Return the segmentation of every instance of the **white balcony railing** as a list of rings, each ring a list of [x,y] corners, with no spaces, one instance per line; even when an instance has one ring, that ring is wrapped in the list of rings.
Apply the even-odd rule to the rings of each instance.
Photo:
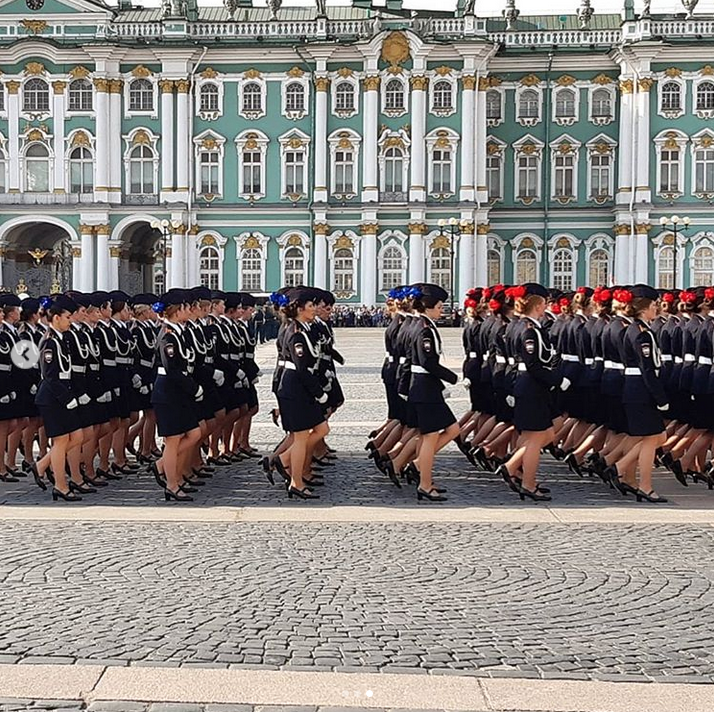
[[[94,199],[93,193],[57,193],[27,192],[25,193],[0,193],[0,204],[5,205],[69,205],[93,203]]]

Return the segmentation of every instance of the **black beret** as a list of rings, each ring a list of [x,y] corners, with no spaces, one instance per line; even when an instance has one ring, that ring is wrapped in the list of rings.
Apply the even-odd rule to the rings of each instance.
[[[38,312],[40,307],[40,303],[39,299],[29,297],[23,300],[22,299],[21,309],[22,311],[29,314],[34,314]]]
[[[21,306],[22,301],[17,295],[10,293],[0,293],[0,307],[8,308],[17,307]]]
[[[191,299],[194,301],[211,300],[211,291],[207,287],[203,286],[197,286],[190,290]]]
[[[542,285],[535,283],[527,283],[522,286],[526,289],[526,296],[539,296],[548,299],[550,295],[548,289]]]
[[[659,296],[656,289],[648,285],[643,284],[639,284],[628,289],[634,298],[642,299],[657,300]]]
[[[91,305],[98,308],[104,306],[106,303],[111,301],[110,295],[105,291],[96,291],[90,295],[91,299]]]
[[[109,293],[109,297],[110,301],[115,302],[122,302],[129,303],[130,299],[129,295],[123,291],[119,290],[115,290],[110,292]]]

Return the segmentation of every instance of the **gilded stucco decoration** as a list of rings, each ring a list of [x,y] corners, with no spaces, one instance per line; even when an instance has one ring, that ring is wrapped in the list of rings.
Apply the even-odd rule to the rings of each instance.
[[[428,229],[426,223],[420,222],[410,222],[408,225],[408,230],[409,234],[418,235],[425,235]]]
[[[258,239],[254,235],[250,235],[250,236],[246,238],[243,244],[243,249],[260,249],[260,243]]]
[[[324,222],[314,223],[313,230],[316,235],[326,235],[329,233],[330,227],[328,223]]]
[[[295,234],[293,234],[288,238],[287,243],[286,241],[287,246],[302,246],[302,239],[299,235]]]
[[[134,135],[132,139],[132,145],[151,145],[151,140],[149,135],[144,129],[139,129]]]
[[[622,94],[629,94],[633,93],[633,80],[629,78],[619,81],[619,88]]]
[[[432,249],[446,248],[450,248],[450,240],[444,235],[439,235],[432,241],[431,246]]]
[[[434,69],[435,74],[442,77],[451,75],[454,70],[448,66],[441,66]]]
[[[411,76],[410,83],[413,90],[420,91],[425,91],[428,86],[428,78],[425,76]]]
[[[556,81],[557,86],[570,86],[575,85],[576,81],[575,77],[568,75],[561,75]]]
[[[334,250],[341,249],[353,249],[354,245],[353,241],[345,235],[341,235],[334,243]]]
[[[701,75],[706,76],[714,76],[714,68],[710,65],[708,64],[701,68],[700,73]]]
[[[520,81],[521,85],[531,87],[540,84],[540,80],[538,76],[532,73],[523,77]]]
[[[599,74],[592,80],[594,84],[598,85],[603,86],[611,84],[614,80],[609,76],[602,73]]]
[[[24,19],[19,22],[29,33],[34,34],[40,34],[45,31],[48,27],[48,23],[43,20],[36,20]]]
[[[217,140],[213,137],[205,137],[201,142],[201,148],[208,150],[212,150],[218,147]]]
[[[377,235],[379,227],[378,223],[374,222],[370,222],[368,223],[364,223],[360,226],[360,230],[362,235]]]
[[[137,65],[131,72],[132,76],[136,78],[146,78],[150,77],[152,73],[149,69],[142,65]]]
[[[256,79],[261,77],[261,73],[257,70],[253,68],[252,68],[248,70],[243,75],[245,79]]]
[[[86,132],[82,131],[77,131],[73,136],[71,144],[71,147],[90,147],[91,143],[89,137]]]
[[[410,49],[408,40],[405,34],[400,31],[392,31],[385,39],[382,46],[381,58],[391,66],[398,66],[402,64],[410,58]]]
[[[25,67],[25,74],[35,76],[43,74],[45,71],[45,67],[42,63],[38,62],[29,62]]]
[[[354,74],[354,70],[350,68],[346,67],[339,68],[336,73],[339,77],[344,78],[348,78],[353,76]]]
[[[74,79],[81,79],[86,78],[91,74],[90,70],[83,66],[79,65],[70,70],[69,75]]]
[[[218,78],[219,74],[216,70],[211,67],[208,67],[201,72],[201,77],[204,79],[213,79]]]
[[[303,77],[305,73],[304,70],[297,66],[293,66],[287,73],[287,76],[294,78],[299,78]]]
[[[520,246],[524,248],[531,248],[535,247],[535,244],[532,238],[528,237],[526,237],[521,241]]]
[[[202,238],[201,243],[201,247],[211,246],[213,247],[217,246],[216,238],[212,235],[207,235]]]
[[[491,229],[491,227],[489,223],[482,223],[477,226],[477,234],[480,235],[488,235]]]
[[[673,78],[680,77],[682,74],[682,70],[676,67],[671,67],[666,69],[664,73],[666,77]]]

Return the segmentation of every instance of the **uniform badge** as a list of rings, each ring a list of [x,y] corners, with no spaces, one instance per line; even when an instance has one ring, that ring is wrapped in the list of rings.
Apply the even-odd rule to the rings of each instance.
[[[534,340],[530,339],[529,340],[525,340],[524,345],[525,349],[528,354],[532,354],[535,353],[535,347],[536,345]]]
[[[174,356],[175,350],[174,352],[174,347],[171,343],[166,346],[166,353],[168,357],[172,358]]]
[[[432,349],[432,343],[430,339],[424,339],[423,342],[423,347],[425,352],[430,353],[431,353]]]
[[[53,353],[51,349],[48,349],[44,351],[44,359],[45,363],[51,363],[53,359]]]
[[[295,353],[298,357],[302,357],[304,353],[303,345],[301,343],[297,343],[295,346]]]
[[[643,344],[642,347],[642,353],[645,358],[650,358],[651,356],[651,346],[648,344]]]

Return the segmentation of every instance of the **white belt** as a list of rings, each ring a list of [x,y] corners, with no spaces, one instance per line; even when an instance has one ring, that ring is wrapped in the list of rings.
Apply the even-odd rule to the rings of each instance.
[[[668,354],[662,354],[661,357],[662,362],[671,362],[673,359],[672,355]]]
[[[296,371],[297,370],[296,366],[293,362],[287,361],[284,364],[284,368],[288,370],[292,370]]]
[[[59,379],[64,380],[70,380],[71,378],[71,372],[60,372],[59,375]]]
[[[205,359],[205,363],[210,363],[211,365],[214,361],[214,358],[211,356],[207,356]]]
[[[251,354],[246,353],[248,354],[245,354],[245,358],[249,360],[254,360],[254,354],[250,353]]]
[[[695,361],[696,359],[694,355],[695,354],[685,354],[684,357],[684,362],[686,363],[690,363]]]
[[[509,365],[515,365],[515,358],[511,357],[508,357],[507,361]]]
[[[596,356],[594,359],[595,362],[603,362],[604,360],[604,358],[599,356]]]
[[[505,364],[506,362],[506,358],[502,356],[496,356],[495,359],[496,363],[499,364]]]
[[[159,368],[158,366],[157,373],[159,375],[165,376],[167,375],[166,371],[164,367],[160,366]]]
[[[154,362],[150,360],[141,359],[139,362],[140,365],[146,367],[150,368],[154,366]]]
[[[477,352],[469,352],[468,357],[472,359],[478,358],[476,357],[478,356]]]
[[[677,356],[675,356],[674,359],[675,364],[682,364],[683,360],[681,357]]]
[[[625,368],[623,364],[616,362],[611,361],[609,360],[605,360],[604,364],[606,369],[621,370]]]
[[[489,355],[487,354],[483,354],[482,359],[484,362],[488,361]]]
[[[707,365],[712,366],[713,362],[712,358],[708,357],[700,356],[697,362],[701,365]]]
[[[594,358],[585,358],[585,365],[593,365],[594,363]]]
[[[72,365],[72,371],[75,372],[82,373],[86,373],[86,366]]]
[[[567,354],[563,354],[562,356],[562,360],[568,362],[577,362],[579,361],[579,357],[577,355]]]
[[[130,358],[122,357],[117,357],[116,362],[119,364],[126,365],[131,364],[132,360]]]
[[[389,363],[393,363],[394,361],[394,357],[391,355],[388,354],[387,353],[386,358]]]
[[[327,355],[321,355],[320,358],[322,360],[329,361],[331,360],[331,356]]]
[[[410,369],[412,374],[413,373],[422,374],[427,374],[429,373],[426,369],[421,366],[417,365],[412,365]]]
[[[277,364],[279,368],[280,367],[285,367],[286,363],[286,361],[284,360],[278,360]]]
[[[638,376],[642,375],[641,373],[641,369],[638,367],[628,367],[626,368],[625,369],[625,375],[628,376]]]
[[[116,360],[112,359],[104,359],[102,363],[106,366],[116,366],[117,364]]]
[[[9,371],[11,370],[11,366],[7,364],[0,364],[0,371]]]
[[[242,356],[234,354],[230,354],[229,357],[230,360],[240,360]]]
[[[521,372],[525,372],[527,371],[527,367],[525,363],[521,362],[522,363],[518,363],[518,371]]]
[[[399,364],[405,364],[406,362],[406,357],[400,357],[399,360]]]
[[[99,369],[99,364],[90,364],[89,367],[92,371],[98,371]]]

